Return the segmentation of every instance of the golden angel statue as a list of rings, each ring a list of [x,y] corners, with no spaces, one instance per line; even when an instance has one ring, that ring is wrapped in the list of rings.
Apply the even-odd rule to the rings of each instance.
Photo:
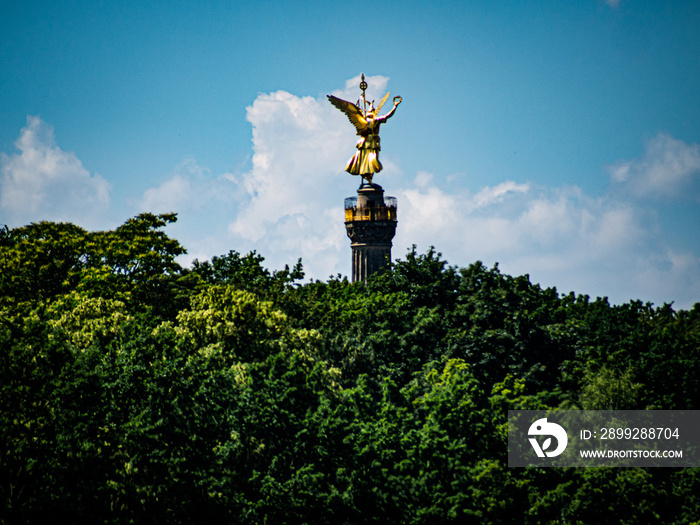
[[[331,95],[326,96],[332,104],[346,114],[351,123],[355,126],[359,138],[356,145],[357,151],[347,164],[345,171],[355,175],[359,175],[371,185],[374,174],[382,170],[382,165],[378,158],[380,147],[379,129],[381,124],[391,117],[402,100],[399,95],[393,98],[394,107],[385,115],[380,117],[378,113],[388,98],[389,92],[385,95],[377,107],[374,107],[374,101],[368,103],[365,99],[365,90],[367,86],[363,74],[360,86],[363,92],[361,97],[356,104],[343,100]]]

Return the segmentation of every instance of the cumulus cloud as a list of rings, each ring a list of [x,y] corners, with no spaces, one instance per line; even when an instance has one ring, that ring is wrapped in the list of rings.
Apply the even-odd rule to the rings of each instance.
[[[474,202],[475,208],[479,208],[485,206],[503,201],[507,197],[512,195],[515,193],[527,193],[530,188],[529,184],[517,184],[512,181],[507,181],[492,187],[485,187],[475,195]]]
[[[243,176],[243,184],[251,199],[230,227],[233,233],[252,240],[260,239],[283,217],[296,214],[313,217],[319,209],[327,208],[330,195],[336,196],[336,189],[346,160],[354,153],[354,130],[344,116],[328,103],[325,97],[299,97],[283,91],[268,94],[261,94],[247,110],[247,118],[253,127],[253,146],[252,169]],[[370,77],[368,83],[378,89],[383,88],[387,80],[383,77]],[[345,90],[335,93],[342,98],[352,98],[350,87],[356,84],[352,78]]]
[[[0,211],[5,218],[1,221],[15,226],[38,220],[72,221],[88,227],[98,223],[110,204],[110,184],[99,174],[91,175],[74,153],[64,151],[56,145],[52,127],[43,122],[38,116],[27,116],[27,124],[14,144],[19,153],[11,154],[0,153],[0,189]]]
[[[166,213],[173,210],[179,210],[182,212],[183,207],[189,208],[193,205],[192,195],[199,195],[195,190],[192,179],[187,174],[175,173],[172,177],[166,180],[157,186],[147,189],[144,193],[138,204],[139,208],[156,213]]]
[[[164,213],[177,213],[178,218],[176,223],[168,226],[168,234],[177,239],[185,246],[188,252],[179,259],[180,263],[187,267],[194,259],[206,260],[215,255],[222,255],[233,249],[246,252],[255,248],[249,245],[244,246],[232,239],[227,230],[227,225],[236,211],[246,199],[246,195],[241,178],[231,173],[213,175],[207,167],[200,165],[194,158],[187,158],[159,183],[145,190],[139,198],[129,199],[128,203],[135,214],[141,212]]]
[[[146,190],[136,202],[130,202],[140,211],[147,211],[155,213],[163,213],[174,212],[185,215],[192,214],[197,214],[207,211],[211,212],[212,206],[223,205],[227,206],[237,201],[242,193],[240,182],[234,175],[227,173],[217,176],[213,176],[208,168],[200,165],[192,158],[187,158],[163,181],[159,184]]]
[[[645,144],[645,151],[643,156],[637,159],[619,161],[608,167],[615,190],[627,192],[637,198],[689,198],[700,202],[700,144],[688,144],[665,133],[660,133]]]
[[[345,116],[328,102],[325,95],[300,97],[283,90],[259,95],[247,110],[247,119],[252,125],[252,168],[242,173],[214,176],[192,159],[185,162],[159,184],[145,191],[134,205],[141,211],[178,212],[178,222],[170,231],[188,247],[190,253],[185,262],[195,258],[205,259],[234,249],[243,253],[254,249],[265,256],[268,267],[280,268],[302,258],[308,275],[322,279],[338,273],[349,274],[349,248],[343,223],[343,198],[353,195],[360,182],[343,171],[346,161],[354,154],[356,138],[354,129]],[[389,79],[381,76],[367,77],[369,99],[382,97]],[[345,87],[331,93],[347,100],[356,100],[359,77],[348,80]],[[391,162],[384,162],[383,175],[397,172]]]
[[[667,244],[654,212],[626,200],[609,196],[591,197],[577,187],[544,188],[510,181],[482,188],[474,194],[465,189],[447,191],[425,181],[433,178],[423,172],[417,176],[412,186],[399,191],[399,227],[394,246],[418,245],[420,251],[434,245],[449,262],[463,266],[478,259],[491,266],[497,261],[504,272],[514,275],[529,274],[532,280],[546,286],[556,286],[560,292],[586,293],[592,296],[608,296],[616,303],[638,298],[658,303],[676,301],[677,305],[688,307],[700,298],[700,258],[691,253],[673,248]]]
[[[551,259],[547,266],[569,267],[573,264],[583,263],[583,258],[590,262],[598,258],[607,257],[612,246],[623,248],[636,241],[639,232],[638,223],[642,220],[622,204],[588,197],[577,187],[553,189],[533,188],[528,184],[519,184],[509,181],[491,187],[485,187],[474,195],[466,191],[447,193],[435,187],[403,190],[402,198],[402,237],[416,239],[419,244],[435,244],[435,240],[440,240],[454,260],[466,260],[515,261],[536,256]]]
[[[353,178],[342,170],[346,162],[354,153],[355,136],[354,129],[345,116],[332,106],[323,94],[317,97],[299,97],[284,91],[261,94],[247,110],[247,118],[253,128],[253,147],[252,168],[240,176],[240,184],[246,192],[228,229],[232,239],[259,248],[260,253],[266,251],[270,262],[293,262],[301,256],[310,274],[321,279],[337,273],[349,274],[348,262],[340,255],[350,251],[344,234],[342,202],[344,198],[353,194],[360,181],[359,177]],[[368,77],[368,99],[380,98],[386,90],[388,78],[380,76]],[[356,101],[358,77],[348,80],[344,89],[331,93],[346,100]],[[384,162],[383,176],[396,171],[391,162]]]
[[[609,165],[611,180],[607,193],[593,197],[576,186],[542,188],[527,182],[503,181],[471,190],[458,179],[422,171],[406,177],[383,151],[381,181],[389,194],[398,196],[399,227],[394,242],[394,257],[401,257],[413,243],[422,251],[434,245],[451,264],[465,266],[478,259],[489,265],[498,262],[503,271],[512,275],[529,274],[532,280],[559,290],[610,296],[615,303],[637,298],[658,303],[672,301],[686,309],[700,298],[700,258],[697,253],[668,240],[658,216],[660,196],[666,201],[700,201],[700,147],[661,133],[647,142],[642,156]],[[246,111],[252,127],[253,149],[250,169],[237,173],[213,174],[194,159],[186,159],[161,181],[128,203],[134,212],[178,212],[179,219],[168,231],[188,248],[187,265],[193,258],[206,259],[235,249],[243,254],[255,249],[265,257],[267,266],[275,270],[302,258],[308,276],[322,280],[337,273],[350,275],[350,248],[343,223],[343,198],[353,195],[361,180],[342,171],[353,152],[356,135],[346,117],[327,102],[325,95],[302,97],[283,91],[260,94]],[[105,212],[110,206],[110,184],[98,174],[90,174],[75,154],[57,147],[52,128],[37,117],[29,117],[15,144],[17,153],[0,155],[0,222],[12,226],[43,219],[69,221],[88,227],[104,227]],[[388,85],[387,77],[368,77],[370,99],[380,99]],[[357,77],[332,94],[348,100],[357,100]]]
[[[510,180],[472,190],[451,179],[421,171],[408,178],[382,153],[383,170],[381,180],[388,193],[397,196],[399,226],[394,243],[393,257],[401,257],[413,243],[422,251],[434,245],[451,264],[465,266],[478,259],[489,265],[498,262],[503,271],[512,275],[529,274],[533,281],[561,290],[609,297],[616,303],[638,298],[658,303],[670,301],[687,308],[700,297],[700,260],[695,254],[668,244],[653,208],[639,203],[638,198],[662,194],[674,198],[687,194],[697,178],[698,148],[662,133],[647,143],[644,154],[636,159],[621,161],[610,167],[611,183],[609,192],[595,197],[574,186],[548,188]],[[179,211],[184,234],[175,235],[200,259],[234,250],[244,253],[255,249],[265,257],[269,268],[280,268],[302,258],[308,276],[322,280],[335,273],[350,275],[350,248],[343,224],[342,199],[353,195],[360,181],[342,170],[354,151],[355,133],[345,116],[330,105],[324,96],[302,97],[283,91],[260,94],[246,112],[253,136],[252,168],[242,173],[214,177],[192,161],[174,172],[167,180],[143,194],[141,205],[164,211]],[[387,89],[388,78],[371,76],[369,98],[379,99]],[[354,78],[334,94],[347,100],[356,100],[358,78]],[[209,221],[192,229],[205,212]]]

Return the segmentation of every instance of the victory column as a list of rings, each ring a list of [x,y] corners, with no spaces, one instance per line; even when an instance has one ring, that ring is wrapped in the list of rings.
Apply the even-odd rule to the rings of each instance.
[[[367,84],[362,73],[360,87],[362,94],[356,104],[329,95],[328,99],[336,107],[345,113],[360,135],[356,145],[357,151],[347,164],[345,170],[353,175],[361,175],[361,184],[356,197],[345,198],[345,222],[347,234],[351,241],[352,255],[352,281],[366,281],[369,276],[388,264],[391,259],[392,240],[396,232],[397,220],[397,201],[395,197],[385,197],[382,187],[372,182],[374,174],[382,170],[382,166],[379,160],[380,143],[379,132],[380,125],[391,117],[402,100],[400,96],[393,98],[394,107],[385,115],[380,117],[378,113],[388,98],[388,92],[375,109],[374,102],[367,102],[365,95]]]

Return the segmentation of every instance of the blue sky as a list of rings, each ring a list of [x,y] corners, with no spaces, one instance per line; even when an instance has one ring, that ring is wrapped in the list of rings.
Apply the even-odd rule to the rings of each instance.
[[[353,195],[360,181],[342,171],[354,150],[355,137],[348,121],[324,99],[327,93],[356,101],[360,72],[368,76],[369,96],[402,95],[403,103],[382,130],[382,172],[374,179],[399,200],[399,225],[392,255],[402,257],[413,243],[423,252],[433,245],[451,265],[465,266],[477,260],[513,275],[527,274],[543,286],[608,298],[617,304],[634,298],[687,309],[700,299],[700,3],[694,1],[593,0],[576,2],[382,2],[349,4],[326,2],[41,2],[27,0],[0,5],[0,223],[15,226],[41,220],[69,220],[90,229],[113,228],[141,211],[178,212],[180,220],[168,231],[189,249],[183,264],[228,252],[258,250],[272,270],[302,259],[309,278],[350,273],[350,249],[342,221],[342,198]]]

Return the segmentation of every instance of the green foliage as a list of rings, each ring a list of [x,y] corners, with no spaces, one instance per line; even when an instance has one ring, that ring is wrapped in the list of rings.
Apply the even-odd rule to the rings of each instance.
[[[89,232],[71,224],[42,222],[11,230],[0,245],[0,305],[12,308],[51,300],[72,291],[79,291],[92,296],[107,297],[118,296],[134,305],[154,307],[156,314],[172,313],[173,307],[179,309],[177,292],[182,271],[174,259],[185,252],[178,242],[166,236],[160,229],[177,219],[174,214],[155,215],[146,213],[131,219],[113,231]]]
[[[237,289],[230,285],[213,285],[203,289],[191,299],[191,309],[178,312],[176,332],[192,347],[207,355],[215,354],[222,357],[228,354],[234,359],[247,361],[259,359],[268,341],[278,338],[284,329],[286,318],[283,313],[273,310],[271,303],[258,300],[253,294]]]
[[[624,373],[619,373],[604,366],[595,372],[588,370],[583,380],[584,384],[580,396],[581,410],[628,410],[637,409],[636,403],[644,386],[633,382],[633,369],[627,369]]]
[[[192,271],[208,283],[215,284],[229,284],[238,288],[263,295],[274,295],[286,290],[296,281],[303,279],[304,273],[300,259],[291,271],[287,265],[283,270],[270,273],[262,264],[265,259],[254,251],[242,257],[239,253],[232,250],[226,255],[213,257],[211,262],[207,261],[202,262],[194,260]]]
[[[433,249],[421,255],[415,250],[364,285],[340,278],[302,283],[302,265],[270,273],[256,252],[243,256],[234,251],[183,270],[175,260],[185,250],[161,230],[176,216],[142,214],[112,231],[89,232],[70,224],[38,223],[0,233],[0,522],[333,523],[692,523],[700,511],[698,469],[514,469],[506,467],[508,409],[579,408],[657,408],[696,409],[700,394],[700,304],[685,312],[635,301],[619,306],[573,294],[564,295],[476,262],[466,268],[449,267]]]

